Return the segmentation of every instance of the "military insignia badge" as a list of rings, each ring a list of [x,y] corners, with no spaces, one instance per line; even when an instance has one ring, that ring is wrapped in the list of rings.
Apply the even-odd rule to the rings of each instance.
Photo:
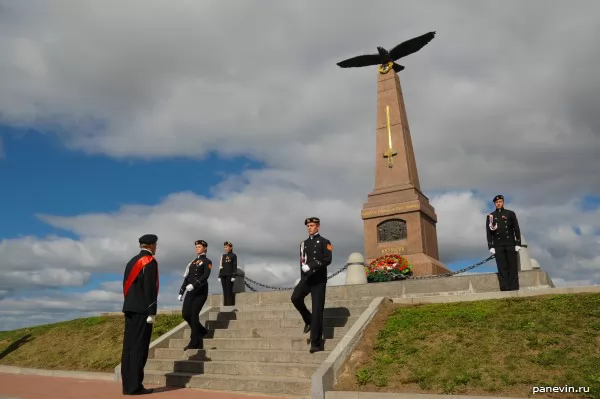
[[[209,263],[208,265],[208,269],[212,269],[212,263]]]
[[[332,251],[332,246],[329,242],[329,244],[327,244],[327,249],[328,251]]]

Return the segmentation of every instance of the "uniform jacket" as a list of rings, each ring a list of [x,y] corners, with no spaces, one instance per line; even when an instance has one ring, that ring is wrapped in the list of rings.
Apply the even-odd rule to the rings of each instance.
[[[206,257],[206,254],[201,254],[189,263],[184,274],[184,278],[179,293],[181,296],[185,292],[188,284],[192,284],[194,288],[191,293],[208,293],[208,279],[210,275],[212,267],[212,261]]]
[[[237,272],[237,255],[231,251],[231,252],[222,255],[221,258],[219,273],[218,277],[229,277],[236,276]]]
[[[147,315],[156,315],[157,311],[157,302],[158,290],[157,286],[158,274],[158,262],[154,259],[142,269],[132,284],[124,300],[122,311],[142,314]],[[142,249],[139,254],[133,257],[127,264],[125,268],[123,282],[124,285],[135,264],[141,257],[145,256],[152,255],[150,251]]]
[[[303,241],[300,245],[300,265],[301,279],[310,283],[327,282],[327,267],[332,263],[332,246],[329,240],[317,233]],[[309,272],[304,272],[301,268],[303,263],[307,264],[310,268]]]
[[[521,246],[521,238],[519,224],[515,212],[503,208],[495,210],[486,216],[486,229],[488,248],[508,246]],[[490,216],[492,220],[490,227]]]

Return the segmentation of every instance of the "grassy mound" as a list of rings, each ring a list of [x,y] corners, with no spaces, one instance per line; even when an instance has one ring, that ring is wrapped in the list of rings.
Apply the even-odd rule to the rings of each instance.
[[[513,396],[556,397],[565,398],[600,397],[600,294],[573,294],[471,302],[410,306],[387,304],[375,318],[345,368],[335,390]],[[590,393],[562,391],[547,394],[547,387],[561,387],[588,388]],[[532,396],[534,387],[539,387],[538,393]]]
[[[115,366],[120,363],[124,323],[124,316],[109,316],[78,319],[59,323],[43,325],[11,331],[0,332],[0,364],[5,365],[44,369],[107,372],[112,372]],[[157,315],[153,330],[152,341],[178,325],[183,321],[180,315]]]

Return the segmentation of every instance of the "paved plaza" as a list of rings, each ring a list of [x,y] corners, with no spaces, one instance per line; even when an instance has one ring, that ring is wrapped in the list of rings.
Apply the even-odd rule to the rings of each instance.
[[[130,397],[122,394],[120,383],[111,381],[30,375],[0,373],[0,399],[113,399],[117,397]],[[141,396],[151,399],[196,399],[200,398],[223,399],[273,399],[277,396],[248,395],[241,393],[236,393],[196,390],[181,388],[170,388],[147,386],[149,388],[158,388],[153,394]]]

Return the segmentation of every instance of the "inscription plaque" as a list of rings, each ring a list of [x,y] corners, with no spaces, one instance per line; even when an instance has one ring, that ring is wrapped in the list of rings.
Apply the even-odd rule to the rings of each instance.
[[[390,219],[380,223],[377,227],[378,235],[378,242],[387,242],[401,240],[406,239],[407,235],[406,222],[401,219]]]
[[[403,246],[398,246],[400,247],[396,247],[382,248],[380,251],[382,255],[395,254],[399,254],[404,253],[406,248]]]

